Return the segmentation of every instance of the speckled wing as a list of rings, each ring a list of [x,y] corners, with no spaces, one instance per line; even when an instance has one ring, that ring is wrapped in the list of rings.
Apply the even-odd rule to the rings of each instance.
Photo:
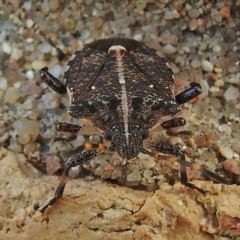
[[[84,47],[82,50],[75,53],[75,57],[68,63],[69,69],[65,72],[66,86],[68,91],[70,102],[72,103],[84,97],[84,95],[91,91],[91,87],[92,87],[94,82],[101,70],[104,65],[107,52],[92,48]]]
[[[130,55],[135,64],[138,68],[145,76],[149,78],[149,81],[153,84],[153,88],[157,91],[159,92],[162,97],[172,98],[174,99],[173,91],[174,83],[174,79],[172,70],[168,65],[166,59],[162,58],[161,57],[157,55],[156,50],[150,48],[144,45],[130,51]]]

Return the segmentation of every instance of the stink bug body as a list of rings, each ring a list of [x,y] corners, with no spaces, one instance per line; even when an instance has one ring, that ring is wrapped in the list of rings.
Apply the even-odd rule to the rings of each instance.
[[[98,155],[101,151],[108,150],[116,151],[120,157],[126,160],[135,158],[140,152],[157,157],[160,155],[173,155],[180,164],[180,169],[181,181],[184,185],[197,190],[202,193],[206,192],[202,189],[197,187],[193,184],[188,182],[186,171],[186,167],[194,168],[200,170],[206,175],[214,180],[221,182],[226,182],[226,180],[195,163],[186,162],[184,153],[179,147],[163,143],[157,143],[151,142],[148,149],[143,147],[143,140],[149,138],[149,130],[159,125],[168,130],[175,127],[182,126],[186,123],[184,119],[176,116],[181,110],[179,104],[182,104],[198,96],[201,92],[201,86],[196,83],[191,83],[189,88],[174,97],[174,78],[173,73],[166,60],[158,55],[156,51],[141,43],[134,40],[121,38],[115,38],[95,41],[89,44],[85,45],[83,49],[77,52],[74,57],[68,64],[68,69],[65,73],[65,85],[49,73],[47,68],[41,69],[41,78],[54,90],[62,95],[68,95],[70,103],[68,113],[73,117],[89,123],[98,129],[100,136],[97,142],[86,142],[81,146],[74,150],[75,156],[69,159],[65,165],[62,177],[54,197],[44,206],[39,209],[43,213],[48,206],[52,205],[62,196],[66,182],[66,177],[70,169],[87,161]],[[79,126],[66,123],[58,123],[56,127],[58,131],[63,131],[76,134],[80,128]],[[104,145],[104,141],[111,141],[110,148]]]

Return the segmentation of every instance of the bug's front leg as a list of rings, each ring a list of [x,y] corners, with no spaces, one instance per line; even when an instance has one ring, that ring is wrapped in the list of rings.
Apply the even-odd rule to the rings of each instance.
[[[190,82],[190,88],[187,89],[180,93],[175,96],[176,102],[179,104],[183,104],[193,99],[202,93],[202,89],[200,84],[192,82],[191,84]]]
[[[186,120],[184,118],[180,117],[178,118],[176,118],[168,120],[162,123],[161,125],[166,131],[167,129],[167,134],[171,136],[176,136],[180,134],[184,134],[189,135],[192,133],[189,131],[184,131],[174,132],[170,129],[172,128],[184,126],[186,124]]]
[[[39,211],[43,213],[48,207],[52,206],[55,202],[62,197],[67,180],[68,173],[71,168],[79,165],[90,160],[95,157],[99,154],[101,149],[102,151],[106,147],[101,144],[92,144],[88,142],[78,148],[79,153],[74,157],[69,159],[65,165],[64,171],[63,172],[58,186],[56,190],[53,198],[46,204],[38,209]]]
[[[56,78],[51,74],[48,72],[48,68],[46,67],[45,67],[40,70],[40,76],[43,81],[56,92],[60,94],[61,95],[65,95],[67,92],[67,90],[64,84]]]

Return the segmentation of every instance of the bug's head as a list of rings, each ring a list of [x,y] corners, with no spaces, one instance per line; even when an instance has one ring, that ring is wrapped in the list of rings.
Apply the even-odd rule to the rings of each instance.
[[[115,123],[112,127],[104,132],[104,138],[109,141],[111,141],[112,146],[116,149],[117,153],[124,159],[131,159],[137,157],[137,156],[140,152],[143,146],[143,140],[147,138],[148,138],[149,134],[148,130],[143,128],[139,125],[134,123]]]

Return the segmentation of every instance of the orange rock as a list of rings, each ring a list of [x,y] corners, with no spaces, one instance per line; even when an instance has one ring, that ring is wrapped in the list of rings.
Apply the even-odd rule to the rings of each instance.
[[[229,18],[231,13],[230,12],[230,8],[228,6],[225,6],[220,10],[220,14],[222,17]]]

